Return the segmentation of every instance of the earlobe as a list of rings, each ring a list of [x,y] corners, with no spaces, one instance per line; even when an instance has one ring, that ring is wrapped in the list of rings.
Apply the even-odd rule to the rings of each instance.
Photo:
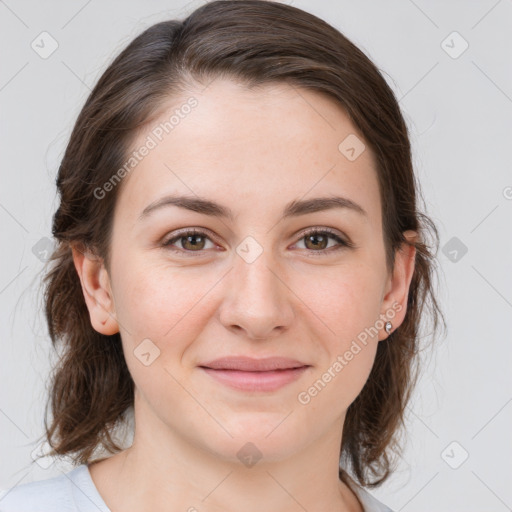
[[[401,249],[396,251],[394,269],[388,285],[388,290],[383,301],[383,309],[381,313],[381,317],[385,322],[390,321],[392,324],[392,331],[396,330],[403,321],[407,311],[407,305],[410,286],[414,272],[415,267],[416,249],[414,243],[417,238],[417,233],[414,231],[405,231],[404,236],[408,239],[409,243],[403,243]]]
[[[72,252],[74,264],[80,280],[83,294],[89,313],[92,327],[98,332],[105,335],[111,335],[119,332],[119,328],[115,313],[115,308],[110,280],[108,273],[104,266],[102,259],[77,245],[72,245]]]

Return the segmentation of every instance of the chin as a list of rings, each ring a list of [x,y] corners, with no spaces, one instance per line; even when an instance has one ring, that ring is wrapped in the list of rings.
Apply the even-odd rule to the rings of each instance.
[[[267,462],[284,460],[300,450],[309,443],[309,438],[299,438],[299,429],[294,431],[292,422],[290,418],[284,419],[287,415],[281,415],[279,421],[275,421],[275,414],[264,420],[261,413],[253,415],[251,419],[249,414],[245,415],[246,421],[238,419],[236,424],[225,423],[226,430],[234,437],[231,437],[224,431],[217,430],[216,435],[206,433],[202,442],[207,445],[207,449],[226,461],[245,464],[245,460],[266,460]]]

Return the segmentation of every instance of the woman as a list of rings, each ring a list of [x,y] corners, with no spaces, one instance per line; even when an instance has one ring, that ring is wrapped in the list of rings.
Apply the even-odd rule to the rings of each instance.
[[[65,349],[53,378],[50,401],[53,416],[46,433],[52,456],[69,457],[77,467],[67,475],[14,487],[0,501],[0,510],[74,510],[132,511],[153,510],[390,511],[364,488],[380,486],[392,472],[404,411],[414,383],[421,314],[429,304],[435,328],[442,316],[433,293],[434,256],[425,241],[429,230],[437,236],[435,225],[417,209],[418,188],[412,166],[407,129],[393,93],[370,60],[338,31],[317,17],[291,6],[258,0],[210,1],[182,21],[172,20],[153,25],[126,47],[102,75],[78,117],[56,179],[61,201],[53,220],[53,233],[59,244],[46,277],[46,312],[51,340]],[[122,449],[112,437],[132,409],[135,428],[132,445]],[[101,458],[93,455],[97,448],[107,449]]]

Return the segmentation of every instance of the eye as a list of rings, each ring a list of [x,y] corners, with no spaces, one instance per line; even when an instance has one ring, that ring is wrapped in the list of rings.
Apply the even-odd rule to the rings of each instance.
[[[200,252],[205,249],[206,240],[211,240],[206,233],[198,230],[192,229],[180,233],[162,244],[166,248],[176,253],[193,252],[191,253]],[[176,248],[172,246],[177,240],[182,248]]]
[[[315,255],[327,255],[344,248],[349,248],[354,247],[353,243],[347,240],[342,239],[337,233],[329,228],[317,228],[304,232],[298,242],[305,241],[306,249],[312,249],[306,252],[313,253],[318,253]],[[162,243],[163,247],[176,253],[181,254],[188,253],[192,256],[191,252],[200,255],[206,248],[207,241],[213,242],[206,232],[195,229],[189,229],[178,233],[173,237]],[[337,242],[337,246],[328,248],[329,239]],[[177,241],[181,248],[173,246]]]
[[[317,229],[319,228],[308,231],[302,234],[300,241],[305,241],[306,248],[312,248],[312,250],[307,252],[314,253],[318,253],[318,255],[324,255],[332,253],[333,251],[337,251],[346,247],[353,247],[352,243],[343,239],[331,229],[327,228]],[[330,239],[338,242],[338,246],[327,250],[329,238]]]

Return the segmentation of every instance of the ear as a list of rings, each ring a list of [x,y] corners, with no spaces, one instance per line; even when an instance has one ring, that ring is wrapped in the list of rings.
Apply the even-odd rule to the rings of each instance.
[[[72,252],[74,264],[80,279],[83,293],[90,316],[92,327],[101,334],[107,335],[111,335],[119,332],[119,327],[115,315],[115,308],[110,280],[108,273],[101,258],[88,252],[81,245],[72,245]]]
[[[410,284],[414,273],[415,265],[416,249],[414,245],[403,242],[399,250],[396,251],[393,273],[388,279],[382,305],[381,317],[385,322],[389,320],[392,324],[392,332],[398,328],[404,320],[407,310],[407,303]],[[410,230],[403,233],[406,239],[411,243],[417,240],[417,232]],[[385,337],[388,337],[387,333],[384,328]]]

